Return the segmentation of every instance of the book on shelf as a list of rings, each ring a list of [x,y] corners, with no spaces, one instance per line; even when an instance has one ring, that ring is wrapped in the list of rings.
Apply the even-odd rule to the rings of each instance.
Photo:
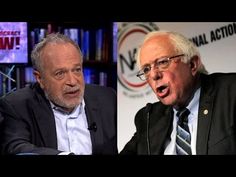
[[[25,67],[25,83],[28,84],[36,82],[36,80],[33,74],[33,68],[31,67]]]
[[[88,68],[84,68],[84,77],[85,83],[90,84],[97,84],[103,86],[107,86],[107,73],[105,72],[95,70],[97,69]]]
[[[103,72],[99,72],[99,85],[103,86],[107,86],[107,73]]]
[[[31,31],[30,32],[30,44],[32,49],[35,45],[36,44],[40,42],[43,38],[45,38],[47,32],[46,29],[42,28],[35,28]]]
[[[103,29],[98,29],[96,32],[96,49],[95,60],[100,61],[102,60],[102,54],[103,40]]]
[[[102,49],[102,61],[107,62],[109,59],[109,44],[108,40],[109,42],[109,37],[107,33],[107,32],[102,33],[104,34],[103,36],[103,40],[102,44],[103,42]]]
[[[117,62],[118,54],[118,24],[117,23],[113,23],[113,62]]]
[[[90,33],[87,29],[86,31],[83,31],[82,36],[82,41],[81,45],[83,56],[84,58],[82,59],[88,61],[90,56],[89,55],[89,51],[90,53],[89,48],[89,41]]]
[[[88,68],[84,68],[84,77],[85,83],[90,84],[95,84],[96,82],[96,74],[94,69]]]
[[[64,30],[64,34],[70,38],[74,41],[80,46],[81,44],[81,30],[78,28],[65,28]]]

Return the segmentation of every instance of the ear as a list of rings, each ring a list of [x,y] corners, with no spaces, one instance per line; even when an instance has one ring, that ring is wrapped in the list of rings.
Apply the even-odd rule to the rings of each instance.
[[[196,56],[193,56],[190,60],[190,64],[189,62],[191,70],[193,76],[196,75],[197,72],[200,65],[200,61],[199,57],[195,55]]]
[[[42,81],[41,73],[39,71],[35,70],[34,70],[33,74],[34,74],[36,80],[40,85],[41,88],[44,89],[44,85]]]

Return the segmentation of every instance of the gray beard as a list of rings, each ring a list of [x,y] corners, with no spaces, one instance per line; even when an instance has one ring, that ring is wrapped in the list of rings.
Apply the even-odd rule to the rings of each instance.
[[[57,106],[62,108],[63,109],[73,109],[81,103],[83,99],[84,93],[81,94],[79,102],[75,104],[71,105],[69,105],[63,102],[63,100],[62,102],[60,98],[56,97],[54,97],[49,93],[44,90],[45,95],[47,99]]]

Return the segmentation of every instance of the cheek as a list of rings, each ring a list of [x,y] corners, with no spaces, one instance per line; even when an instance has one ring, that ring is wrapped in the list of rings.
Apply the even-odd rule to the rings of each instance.
[[[171,92],[180,96],[181,95],[182,95],[186,92],[186,88],[190,86],[191,81],[190,74],[186,71],[187,72],[183,72],[170,75],[169,80],[170,85],[171,89]]]
[[[79,77],[78,81],[79,79],[79,84],[84,85],[85,84],[84,77],[83,76]]]
[[[155,81],[147,81],[147,82],[152,89],[155,94],[156,90],[156,88],[155,90],[156,86]]]
[[[180,88],[182,84],[181,81],[181,79],[180,78],[175,76],[176,75],[174,75],[170,77],[169,82],[172,87],[176,89]]]
[[[45,90],[49,92],[54,95],[56,94],[60,94],[61,93],[63,89],[62,88],[62,84],[58,81],[49,80],[45,82],[44,83]]]
[[[170,88],[170,93],[175,94],[180,91],[183,84],[181,80],[182,80],[180,75],[176,74],[178,73],[174,73],[168,72],[170,73],[166,73],[165,77],[164,75],[165,81],[166,84],[167,82]]]
[[[78,84],[80,87],[80,88],[84,90],[85,84],[86,84],[83,76],[82,76],[78,78]]]

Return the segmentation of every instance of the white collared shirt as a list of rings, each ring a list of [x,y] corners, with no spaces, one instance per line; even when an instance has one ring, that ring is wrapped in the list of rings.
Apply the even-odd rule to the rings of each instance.
[[[59,107],[55,106],[52,102],[50,102],[53,109],[53,113],[55,118],[57,137],[58,150],[65,152],[60,154],[67,154],[70,152],[72,152],[78,155],[88,155],[92,154],[92,145],[91,140],[90,133],[88,129],[88,125],[86,116],[85,111],[85,104],[84,99],[81,104],[74,109],[71,113],[68,113],[64,111]]]
[[[188,117],[188,123],[189,129],[191,136],[191,145],[192,155],[196,155],[196,147],[197,133],[198,115],[199,106],[200,92],[200,88],[195,91],[193,99],[192,99],[187,107],[189,109],[190,113]],[[164,153],[166,155],[176,155],[176,133],[178,118],[176,115],[177,111],[176,109],[173,109],[174,113],[173,125],[173,129],[171,135],[171,140],[166,142],[167,145],[165,150]]]

